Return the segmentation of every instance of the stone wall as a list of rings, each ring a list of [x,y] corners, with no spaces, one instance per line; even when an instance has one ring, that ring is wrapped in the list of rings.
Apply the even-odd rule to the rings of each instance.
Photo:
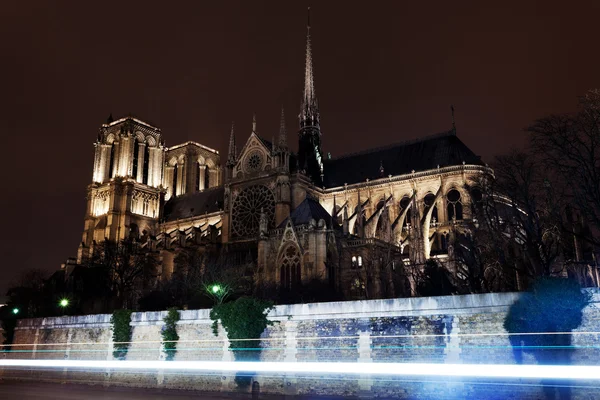
[[[490,294],[289,305],[277,306],[268,317],[277,322],[263,333],[261,360],[299,362],[308,361],[361,362],[366,364],[380,362],[495,363],[501,364],[514,363],[511,347],[502,325],[507,309],[518,297],[517,293]],[[445,379],[426,383],[400,378],[378,378],[367,375],[349,380],[347,376],[257,376],[262,391],[289,394],[338,394],[404,398],[460,398],[467,395],[471,398],[538,398],[540,390],[534,381],[523,385],[493,385]],[[20,320],[16,331],[14,353],[7,355],[15,358],[112,360],[112,341],[109,315],[88,315],[84,316]],[[217,371],[213,374],[170,371],[149,372],[48,370],[7,370],[0,370],[0,377],[7,378],[15,377],[42,380],[79,381],[91,383],[213,391],[234,390],[232,375]],[[182,310],[178,325],[179,340],[175,360],[233,360],[228,341],[222,328],[216,338],[212,333],[208,310]],[[132,314],[133,337],[127,360],[163,360],[160,331],[166,312],[147,312]],[[583,324],[573,335],[573,345],[582,347],[574,352],[573,363],[583,365],[597,364],[600,354],[598,334],[584,333],[600,331],[600,293],[596,292],[591,305],[585,310]],[[573,398],[583,398],[590,393],[583,387]],[[535,363],[534,358],[528,357],[526,363]]]

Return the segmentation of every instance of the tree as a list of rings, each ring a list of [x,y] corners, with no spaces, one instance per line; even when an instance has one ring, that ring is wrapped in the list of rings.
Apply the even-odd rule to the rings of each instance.
[[[96,247],[93,255],[88,262],[88,266],[103,268],[107,275],[111,293],[116,299],[115,308],[132,306],[136,303],[135,298],[139,296],[145,287],[152,287],[156,279],[158,262],[156,254],[140,247],[138,243],[132,240],[125,240],[117,242],[106,240]]]
[[[174,260],[174,270],[170,280],[163,285],[164,290],[170,294],[173,301],[174,305],[187,306],[197,297],[201,294],[202,288],[202,280],[203,266],[206,257],[199,248],[195,247],[187,247],[180,250]]]
[[[215,304],[222,304],[229,298],[237,293],[242,293],[250,291],[245,286],[244,275],[245,265],[235,267],[225,252],[221,252],[220,254],[212,256],[207,256],[204,261],[204,266],[201,281],[201,286],[204,294],[213,300]]]
[[[564,197],[560,191],[560,187],[552,185],[547,179],[547,170],[538,158],[528,153],[514,150],[507,155],[496,157],[493,167],[494,175],[484,175],[468,189],[473,193],[481,193],[473,196],[474,200],[472,210],[475,226],[472,241],[461,243],[462,248],[457,247],[458,259],[471,263],[471,273],[475,273],[479,279],[483,278],[483,283],[492,289],[502,287],[512,290],[521,290],[525,280],[530,280],[537,276],[547,276],[562,272],[565,246],[564,234],[561,229],[562,221],[562,213],[565,207]],[[467,249],[471,254],[467,254],[464,247],[473,246]]]
[[[218,326],[219,320],[225,329],[230,342],[229,346],[233,353],[236,361],[259,361],[261,348],[260,338],[266,327],[274,325],[273,321],[268,320],[267,316],[273,307],[273,303],[250,297],[241,297],[236,300],[226,303],[215,305],[210,312],[210,317],[213,322],[212,326],[213,334],[218,337]],[[251,380],[249,376],[243,375],[238,373],[234,379],[239,388],[247,387]]]
[[[600,231],[600,90],[591,90],[581,98],[579,111],[573,114],[553,115],[539,119],[526,129],[530,134],[532,148],[535,153],[539,155],[546,169],[557,178],[559,184],[564,186],[567,190],[568,197],[581,216],[593,226],[596,236]],[[591,235],[585,235],[580,238],[587,241],[594,240],[596,246],[600,244],[597,237],[593,240]],[[571,234],[578,234],[573,229]]]

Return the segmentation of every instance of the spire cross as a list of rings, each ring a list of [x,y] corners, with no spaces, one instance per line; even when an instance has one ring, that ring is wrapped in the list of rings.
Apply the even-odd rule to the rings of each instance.
[[[456,131],[455,118],[455,114],[454,107],[455,106],[451,105],[451,111],[452,125],[452,129],[455,133]]]

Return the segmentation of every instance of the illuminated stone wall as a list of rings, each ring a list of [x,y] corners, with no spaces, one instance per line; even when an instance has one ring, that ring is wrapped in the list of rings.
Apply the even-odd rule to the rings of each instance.
[[[295,362],[312,361],[342,361],[367,363],[380,362],[495,363],[500,364],[514,363],[509,341],[503,328],[503,321],[509,306],[519,297],[517,293],[490,294],[330,303],[302,304],[276,307],[269,317],[278,323],[264,331],[262,360]],[[29,351],[10,354],[15,358],[70,359],[112,359],[112,342],[110,330],[110,315],[91,315],[87,316],[21,320],[16,331],[15,343],[27,345],[14,348]],[[394,398],[449,398],[457,388],[475,398],[488,398],[489,386],[449,380],[428,383],[402,382],[400,378],[377,379],[366,375],[356,379],[346,376],[287,376],[257,376],[262,391],[291,394],[334,394],[386,396]],[[162,371],[147,373],[103,371],[93,372],[61,371],[0,371],[0,378],[65,380],[156,388],[171,388],[216,391],[233,389],[232,376],[217,371],[214,375],[201,375],[178,372],[173,374]],[[233,359],[222,328],[216,338],[211,332],[209,310],[182,310],[178,330],[180,339],[175,360],[206,360],[229,361]],[[133,343],[126,358],[132,360],[161,360],[165,357],[160,346],[162,320],[167,312],[133,313]],[[596,364],[600,354],[597,335],[574,333],[573,345],[585,347],[574,352],[573,364]],[[597,332],[600,327],[600,292],[596,292],[591,305],[585,310],[583,324],[576,332]],[[492,386],[504,396],[511,395],[515,398],[537,398],[541,389],[534,385],[506,387],[500,385]],[[572,398],[583,398],[587,389],[577,389]],[[536,363],[531,356],[526,356],[525,363]]]

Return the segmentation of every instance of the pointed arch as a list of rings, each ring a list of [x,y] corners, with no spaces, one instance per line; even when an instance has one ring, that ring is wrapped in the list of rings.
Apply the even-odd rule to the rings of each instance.
[[[278,264],[280,280],[280,287],[284,290],[292,290],[300,285],[301,281],[302,259],[299,247],[294,242],[289,242],[281,249],[278,259]]]

